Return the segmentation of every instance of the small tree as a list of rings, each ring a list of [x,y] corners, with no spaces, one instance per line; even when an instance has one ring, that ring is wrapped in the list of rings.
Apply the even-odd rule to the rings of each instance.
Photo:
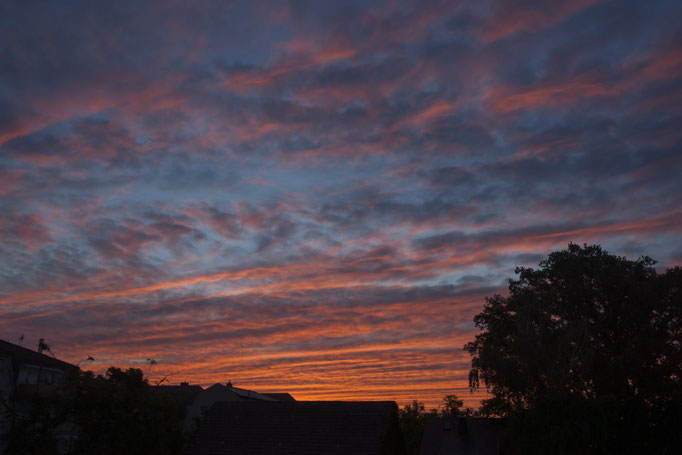
[[[441,408],[439,414],[442,417],[455,417],[460,416],[463,412],[462,408],[463,406],[463,401],[459,399],[456,395],[452,394],[448,394],[443,398]]]
[[[414,455],[418,454],[423,436],[424,428],[424,420],[426,416],[425,403],[414,400],[399,410],[399,414],[400,422],[405,444],[406,451],[408,455]]]
[[[424,424],[427,419],[439,417],[444,418],[456,417],[465,413],[470,416],[473,412],[469,407],[462,412],[463,401],[458,399],[455,394],[449,394],[442,398],[442,404],[439,409],[435,408],[427,411],[423,402],[414,400],[398,411],[406,449],[408,454],[418,454],[420,449],[424,431]]]

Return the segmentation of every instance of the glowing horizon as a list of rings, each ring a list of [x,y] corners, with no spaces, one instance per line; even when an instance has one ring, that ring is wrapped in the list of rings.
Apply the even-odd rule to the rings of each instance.
[[[108,5],[72,0],[33,8],[20,3],[0,8],[0,338],[30,346],[45,338],[58,358],[75,364],[91,355],[97,360],[80,364],[101,374],[110,366],[149,368],[146,358],[156,359],[150,377],[208,385],[233,379],[234,385],[262,392],[289,392],[297,399],[389,399],[403,405],[416,398],[432,408],[452,392],[475,408],[484,393],[468,393],[469,355],[461,349],[477,333],[472,322],[488,296],[504,292],[516,266],[534,266],[550,252],[573,243],[599,243],[612,254],[653,257],[661,268],[682,264],[682,56],[679,2],[539,1],[301,2],[117,2]]]

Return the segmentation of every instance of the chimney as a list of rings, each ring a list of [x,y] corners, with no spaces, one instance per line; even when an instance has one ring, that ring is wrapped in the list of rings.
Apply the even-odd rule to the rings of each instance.
[[[44,345],[45,345],[44,338],[40,338],[39,340],[38,349],[38,353],[41,354],[42,354]]]
[[[232,388],[233,386],[232,381],[230,380],[228,380],[226,384],[227,387]]]
[[[189,383],[185,381],[184,381],[180,383],[180,386],[184,387],[188,387],[189,385]]]

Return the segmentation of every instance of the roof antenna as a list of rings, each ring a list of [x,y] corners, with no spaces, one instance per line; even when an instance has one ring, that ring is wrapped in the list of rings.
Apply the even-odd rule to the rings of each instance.
[[[43,350],[46,350],[53,358],[57,358],[56,357],[51,350],[48,344],[44,342],[44,338],[40,338],[39,340],[38,347],[38,353],[41,354],[43,353]]]

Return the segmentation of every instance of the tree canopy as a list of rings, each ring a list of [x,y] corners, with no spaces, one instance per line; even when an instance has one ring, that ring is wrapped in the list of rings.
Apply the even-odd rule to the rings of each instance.
[[[474,318],[475,325],[483,331],[464,347],[473,357],[469,380],[473,389],[485,385],[493,397],[483,403],[482,411],[488,414],[511,417],[510,431],[523,452],[586,453],[609,453],[625,448],[627,452],[671,449],[676,432],[674,421],[680,418],[682,363],[682,268],[676,267],[659,274],[654,267],[655,261],[647,257],[631,260],[609,254],[599,246],[570,244],[566,250],[551,253],[536,269],[519,267],[515,270],[520,278],[509,280],[509,296],[495,295],[487,299],[483,311]]]
[[[181,453],[183,448],[182,413],[173,400],[161,393],[156,393],[144,377],[142,370],[131,368],[126,370],[110,366],[105,375],[95,375],[90,371],[81,372],[62,387],[45,393],[33,393],[23,399],[30,414],[15,421],[6,436],[7,453],[62,453],[79,454],[83,453],[114,454],[127,453],[134,454]]]

